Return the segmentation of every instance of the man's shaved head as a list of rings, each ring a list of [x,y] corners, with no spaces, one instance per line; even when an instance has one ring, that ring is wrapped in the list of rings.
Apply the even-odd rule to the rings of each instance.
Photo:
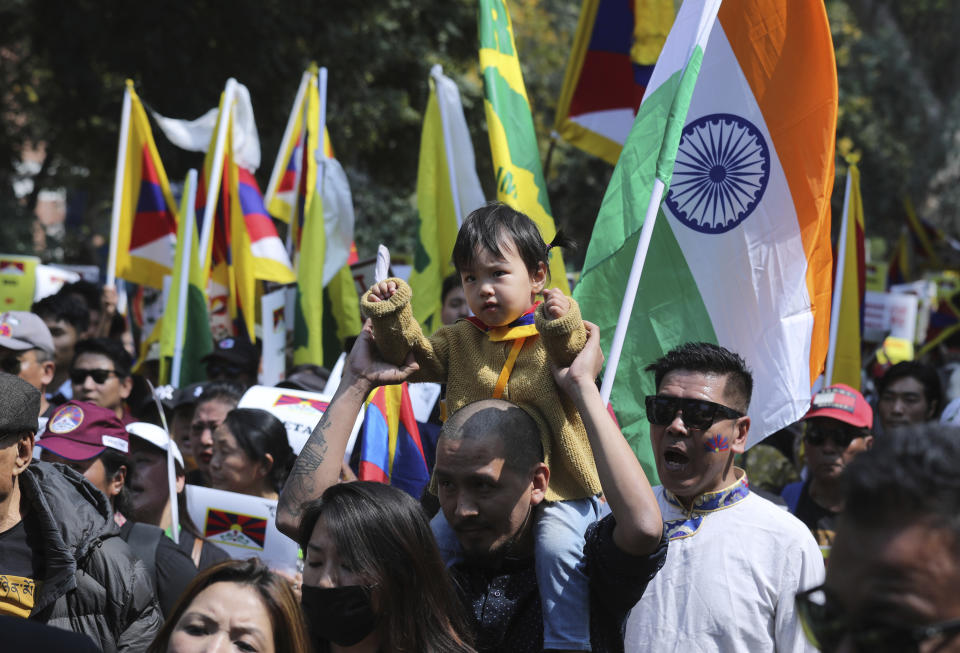
[[[526,472],[539,463],[544,461],[544,456],[540,433],[537,423],[529,414],[514,404],[500,399],[489,399],[471,403],[454,413],[443,425],[440,435],[441,440],[457,441],[466,440],[480,440],[488,438],[497,438],[503,442],[506,466],[515,471]]]

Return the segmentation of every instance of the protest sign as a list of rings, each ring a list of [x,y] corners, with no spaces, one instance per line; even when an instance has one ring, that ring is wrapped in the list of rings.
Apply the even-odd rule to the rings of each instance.
[[[882,342],[888,335],[915,343],[917,334],[918,296],[909,294],[881,293],[866,291],[864,303],[863,333],[864,340],[871,342]]]
[[[279,532],[275,525],[277,501],[254,496],[191,485],[186,485],[187,510],[191,518],[206,539],[220,547],[234,559],[259,558],[272,568],[295,574],[298,556],[298,544]]]
[[[260,386],[252,386],[241,398],[238,407],[245,408],[257,408],[267,410],[283,422],[287,430],[288,440],[295,454],[299,454],[330,401],[330,395],[283,388]],[[349,459],[362,419],[362,415],[358,415],[353,427],[345,456]]]
[[[35,270],[40,262],[39,258],[32,256],[23,256],[2,254],[0,258],[0,312],[8,310],[18,310],[29,311],[34,300],[35,280]]]
[[[261,385],[272,386],[283,380],[286,362],[285,357],[286,334],[287,330],[285,312],[285,289],[282,288],[261,296],[262,328],[262,363],[258,380]]]

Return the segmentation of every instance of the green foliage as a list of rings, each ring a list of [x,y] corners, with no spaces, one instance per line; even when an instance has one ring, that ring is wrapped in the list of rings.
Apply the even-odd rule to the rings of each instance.
[[[954,137],[960,127],[956,109],[960,101],[960,80],[956,75],[960,61],[960,48],[955,36],[960,25],[960,4],[951,1],[923,0],[899,3],[864,0],[827,0],[827,8],[833,34],[839,78],[840,108],[838,123],[838,151],[848,148],[860,152],[861,183],[867,231],[893,240],[904,223],[903,199],[910,196],[919,214],[953,234],[958,234],[957,210],[960,206]],[[833,200],[834,215],[841,215],[846,166],[839,157]]]
[[[413,255],[416,230],[415,185],[422,115],[427,100],[429,67],[438,62],[459,85],[477,156],[477,167],[488,198],[496,195],[477,62],[476,0],[380,0],[374,3],[325,0],[212,0],[102,3],[95,0],[8,0],[0,5],[0,106],[0,234],[9,249],[30,250],[30,217],[38,188],[67,187],[72,197],[85,197],[80,224],[59,247],[67,260],[91,259],[89,239],[108,230],[123,80],[133,78],[144,102],[166,116],[194,118],[215,105],[226,79],[232,75],[250,88],[260,132],[263,162],[256,176],[265,186],[302,70],[313,60],[329,68],[328,126],[335,149],[351,181],[357,213],[357,240],[361,256],[371,256],[378,242],[387,242],[395,253]],[[901,196],[911,194],[920,213],[956,235],[960,200],[960,158],[954,141],[960,133],[960,40],[960,4],[950,0],[826,0],[835,42],[840,83],[839,139],[860,153],[868,231],[892,237],[902,223]],[[515,0],[508,2],[542,156],[547,160],[553,117],[581,4],[578,0]],[[546,177],[555,219],[581,246],[580,254],[566,257],[574,268],[582,258],[612,167],[560,142],[553,148]],[[30,197],[16,202],[10,190],[23,143],[43,140],[49,155]],[[179,151],[158,136],[158,146],[171,179],[181,179],[188,167],[201,166],[201,155]],[[839,215],[845,166],[839,159],[834,197],[835,214]]]

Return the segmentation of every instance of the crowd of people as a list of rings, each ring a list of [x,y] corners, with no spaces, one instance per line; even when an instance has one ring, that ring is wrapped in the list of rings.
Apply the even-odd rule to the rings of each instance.
[[[133,343],[111,288],[71,284],[27,310],[0,313],[0,627],[5,644],[51,650],[123,652],[610,651],[694,652],[833,651],[960,652],[960,436],[939,369],[919,361],[902,362],[863,380],[864,392],[840,383],[817,390],[803,419],[747,451],[754,378],[741,355],[712,343],[685,343],[647,366],[657,391],[643,399],[659,484],[652,485],[600,395],[596,380],[603,364],[599,330],[569,296],[547,288],[549,249],[567,244],[562,237],[547,245],[529,219],[502,204],[476,210],[463,222],[452,257],[458,273],[443,285],[443,327],[425,335],[410,313],[411,287],[395,277],[373,285],[358,307],[367,321],[351,348],[332,399],[298,456],[293,453],[283,422],[266,410],[238,407],[245,389],[255,384],[260,352],[244,338],[226,338],[206,358],[208,381],[184,387],[151,390],[149,362],[135,369]],[[440,382],[444,396],[431,418],[442,426],[430,452],[431,482],[421,497],[382,483],[358,481],[345,459],[355,421],[375,387],[403,382]],[[302,550],[302,572],[271,568],[258,559],[234,559],[197,529],[186,506],[191,485],[276,501],[276,526]],[[329,372],[313,365],[290,369],[283,386],[314,392],[324,388]]]

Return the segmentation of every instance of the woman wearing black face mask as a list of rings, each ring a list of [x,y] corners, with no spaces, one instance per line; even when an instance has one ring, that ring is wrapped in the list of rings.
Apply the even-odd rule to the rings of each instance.
[[[419,504],[407,494],[393,487],[371,482],[354,482],[330,486],[320,499],[307,507],[302,518],[300,543],[305,553],[302,594],[303,609],[316,653],[361,653],[383,651],[411,651],[445,653],[474,653],[467,640],[465,620],[461,607],[442,562],[428,522]]]

